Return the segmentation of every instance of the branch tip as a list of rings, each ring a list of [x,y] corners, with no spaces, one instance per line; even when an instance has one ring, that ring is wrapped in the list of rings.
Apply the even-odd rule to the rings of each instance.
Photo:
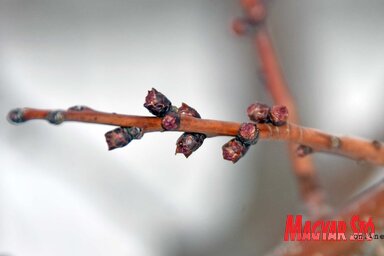
[[[24,109],[20,108],[17,108],[12,110],[8,113],[7,118],[8,122],[10,122],[12,124],[18,124],[22,123],[26,121],[24,118]]]

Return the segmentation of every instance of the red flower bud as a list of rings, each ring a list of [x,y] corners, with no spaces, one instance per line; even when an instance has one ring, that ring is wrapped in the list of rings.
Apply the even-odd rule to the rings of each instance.
[[[183,133],[179,138],[176,143],[176,150],[175,154],[180,153],[184,154],[186,158],[187,158],[202,145],[204,140],[207,136],[205,134],[195,133]]]
[[[179,128],[180,124],[180,117],[178,113],[173,111],[169,111],[163,118],[162,117],[161,124],[164,130],[176,130]]]
[[[205,138],[206,138],[206,134],[196,133],[183,133],[179,138],[176,143],[176,150],[175,154],[180,153],[185,154],[183,155],[187,158],[202,145]],[[178,113],[180,116],[183,115],[189,116],[197,118],[201,118],[200,114],[193,108],[186,104],[187,103],[182,103],[182,107],[178,108]]]
[[[182,106],[178,109],[178,113],[181,115],[186,115],[191,116],[197,118],[201,118],[200,114],[193,108],[186,104],[187,103],[182,103]]]
[[[257,143],[259,136],[259,129],[258,129],[256,124],[252,123],[242,123],[239,129],[238,134],[238,138],[244,143],[248,145],[253,145]]]
[[[154,115],[158,117],[162,117],[166,115],[165,114],[171,110],[171,105],[172,105],[168,98],[161,93],[156,90],[156,89],[152,88],[152,90],[147,92],[148,93],[145,99],[144,107],[145,107]]]
[[[251,104],[247,109],[247,113],[250,119],[251,120],[257,123],[264,123],[269,122],[269,114],[270,108],[268,105],[260,103],[253,103],[255,104]]]
[[[120,127],[106,133],[105,135],[106,141],[108,145],[108,149],[111,150],[123,147],[129,144],[133,138],[132,137],[127,131],[125,128]]]
[[[106,133],[105,135],[106,141],[108,145],[109,150],[112,150],[116,148],[120,148],[125,146],[130,143],[133,139],[140,139],[143,135],[143,131],[141,128],[137,127],[120,127]]]
[[[276,105],[271,108],[269,117],[274,126],[280,126],[285,125],[288,119],[288,110],[286,106],[282,105]]]
[[[226,160],[233,161],[231,162],[236,163],[239,159],[245,155],[249,148],[249,145],[247,145],[241,142],[238,138],[234,138],[222,146],[222,150],[223,158]]]

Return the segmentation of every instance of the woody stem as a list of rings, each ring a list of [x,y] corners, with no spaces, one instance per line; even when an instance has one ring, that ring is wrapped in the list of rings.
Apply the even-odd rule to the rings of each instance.
[[[285,141],[302,144],[311,147],[316,151],[324,152],[341,155],[355,160],[364,161],[376,165],[384,165],[384,148],[381,142],[343,136],[337,136],[329,134],[310,128],[303,127],[292,123],[288,123],[279,127],[268,124],[259,124],[260,134],[261,139]],[[142,128],[144,133],[151,132],[163,131],[161,124],[161,118],[153,117],[126,115],[101,112],[86,108],[81,111],[67,110],[69,111],[57,110],[45,110],[28,108],[12,110],[9,114],[8,117],[11,122],[23,122],[36,119],[42,119],[47,120],[51,123],[56,124],[66,121],[71,121],[119,126],[127,127],[133,126]],[[217,136],[236,136],[241,124],[236,122],[229,122],[225,121],[193,118],[189,116],[181,116],[180,126],[177,131],[202,133],[206,134],[210,137]]]

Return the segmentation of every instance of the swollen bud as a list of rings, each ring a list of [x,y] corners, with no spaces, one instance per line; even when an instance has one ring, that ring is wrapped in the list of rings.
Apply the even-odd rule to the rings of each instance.
[[[195,133],[183,133],[179,138],[176,143],[176,150],[175,154],[180,153],[184,154],[186,158],[187,158],[202,145],[206,136],[205,134]]]
[[[161,126],[162,126],[164,130],[173,131],[171,130],[176,130],[179,128],[180,124],[180,117],[178,113],[173,111],[169,111],[162,119],[161,122]]]
[[[247,145],[242,142],[237,138],[234,138],[222,146],[222,154],[224,159],[227,160],[231,161],[234,163],[236,163],[239,159],[245,155],[249,148],[249,145]]]
[[[141,128],[137,127],[120,127],[106,133],[105,135],[106,141],[108,145],[108,149],[111,150],[123,147],[130,143],[133,139],[140,139],[143,135],[143,131]]]
[[[170,111],[172,105],[169,99],[161,93],[156,90],[156,89],[152,88],[152,90],[148,91],[148,93],[145,99],[144,107],[145,107],[154,115],[158,117],[164,117],[166,113]]]
[[[268,105],[260,103],[252,103],[247,109],[247,114],[251,120],[257,123],[265,123],[269,122],[269,114],[270,108]]]
[[[239,129],[237,137],[245,144],[248,145],[253,145],[257,143],[259,136],[259,129],[258,129],[256,124],[252,123],[242,123]]]
[[[126,129],[120,127],[106,133],[105,135],[106,141],[108,145],[108,149],[111,150],[123,147],[127,145],[131,142],[132,138],[133,137],[127,133]]]
[[[288,110],[286,106],[282,105],[276,105],[271,108],[269,118],[273,125],[278,126],[280,126],[285,125],[288,119]]]
[[[200,114],[193,108],[186,104],[187,103],[182,103],[181,107],[178,108],[178,113],[181,115],[186,115],[191,116],[197,118],[201,118]]]
[[[206,136],[205,134],[197,133],[187,133],[187,132],[182,134],[179,138],[176,143],[176,150],[175,154],[180,153],[185,154],[183,155],[187,158],[202,145]],[[200,114],[193,108],[186,104],[187,103],[182,103],[181,107],[178,108],[178,112],[180,116],[185,115],[185,116],[189,116],[197,118],[201,118]]]

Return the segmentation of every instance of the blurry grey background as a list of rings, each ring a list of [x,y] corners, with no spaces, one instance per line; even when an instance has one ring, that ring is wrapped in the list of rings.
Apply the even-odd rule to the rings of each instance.
[[[165,94],[177,105],[184,101],[199,110],[202,117],[238,121],[246,121],[245,108],[254,100],[272,103],[260,81],[256,54],[250,38],[238,38],[230,32],[231,19],[242,14],[238,0],[184,1],[92,1],[0,0],[0,169],[0,254],[20,256],[71,255],[134,255],[138,256],[203,255],[262,255],[282,240],[286,214],[302,212],[284,143],[263,141],[251,149],[243,159],[235,165],[221,159],[221,147],[229,138],[222,137],[206,140],[201,148],[187,160],[181,155],[174,156],[177,133],[146,134],[141,141],[135,141],[125,148],[108,153],[103,134],[114,127],[69,122],[55,128],[42,121],[31,122],[20,126],[11,126],[5,119],[7,112],[14,107],[62,108],[82,104],[103,111],[144,115],[149,114],[142,106],[147,90],[154,87]],[[359,1],[355,0],[275,0],[270,2],[268,23],[287,79],[298,104],[303,124],[338,134],[348,134],[383,140],[384,50],[384,0]],[[329,202],[335,207],[378,176],[379,170],[334,156],[318,154],[315,158],[322,184],[328,192]]]

